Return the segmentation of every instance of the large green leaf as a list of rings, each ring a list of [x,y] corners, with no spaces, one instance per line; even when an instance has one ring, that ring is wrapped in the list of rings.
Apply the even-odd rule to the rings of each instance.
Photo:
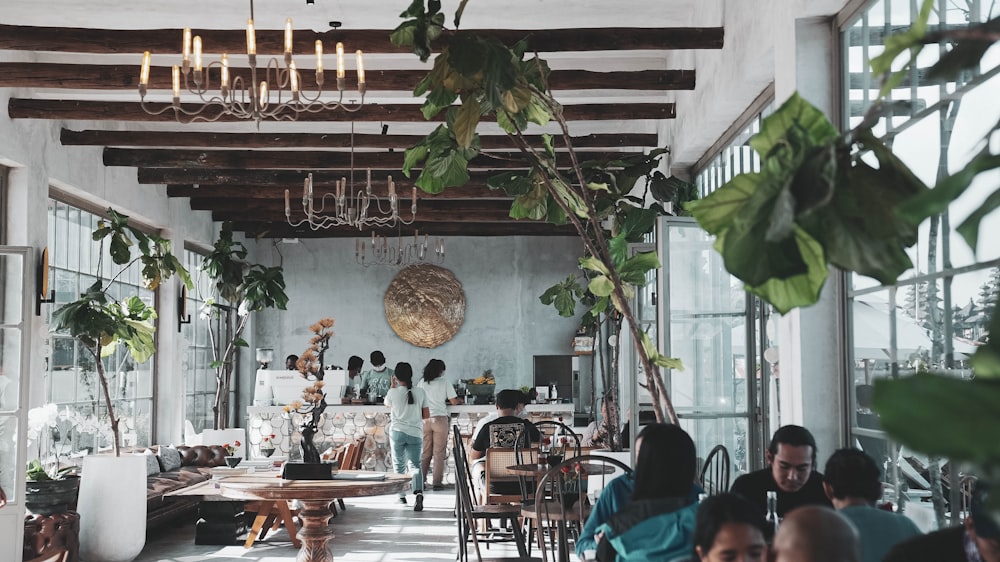
[[[469,96],[464,98],[461,106],[458,110],[456,114],[453,130],[457,144],[464,148],[470,148],[473,144],[474,139],[481,114],[481,108],[478,99],[474,96]]]
[[[547,191],[541,183],[535,182],[527,193],[517,196],[513,201],[509,215],[511,218],[522,219],[542,220],[547,216],[548,210],[548,202],[549,196]]]
[[[991,194],[979,207],[964,220],[956,230],[966,241],[975,253],[978,245],[978,238],[981,221],[989,214],[1000,207],[1000,188]]]
[[[774,306],[782,315],[794,308],[811,305],[817,301],[823,285],[828,275],[828,270],[822,246],[800,227],[794,234],[798,252],[807,268],[805,273],[784,278],[772,278],[757,286],[747,285],[746,289],[756,294]]]
[[[898,208],[899,215],[915,228],[926,218],[943,212],[949,204],[965,192],[977,175],[985,171],[1000,168],[1000,154],[996,155],[990,153],[988,144],[973,158],[965,168],[937,183],[935,187],[901,203]]]
[[[996,38],[1000,32],[1000,17],[996,17],[982,24],[971,26],[968,32],[969,37],[978,34],[981,38],[964,38],[960,40],[934,64],[927,74],[927,80],[955,81],[963,70],[977,70],[986,52],[996,41],[990,37]]]
[[[911,25],[905,32],[894,34],[886,38],[883,52],[871,60],[871,67],[874,74],[879,75],[889,74],[879,93],[879,97],[886,97],[889,92],[896,87],[905,79],[916,60],[917,55],[923,48],[923,38],[926,33],[928,20],[935,0],[924,0],[920,12]],[[906,50],[910,50],[910,58],[898,72],[892,72],[892,65],[896,58]]]
[[[421,108],[421,112],[426,120],[432,119],[440,113],[440,111],[449,107],[453,104],[458,97],[455,92],[441,87],[437,87],[431,91],[429,95],[426,96],[425,101]]]
[[[590,280],[589,287],[590,292],[599,297],[608,297],[614,292],[614,285],[610,278],[604,275],[598,275]]]
[[[1000,380],[1000,336],[996,336],[1000,333],[1000,316],[995,309],[991,319],[989,330],[990,337],[987,344],[979,347],[973,356],[970,361],[977,378],[987,378]]]
[[[574,317],[576,306],[576,295],[582,293],[582,288],[579,284],[575,276],[571,275],[562,282],[552,286],[543,293],[539,298],[541,303],[545,305],[554,305],[561,317]]]
[[[763,178],[762,174],[756,173],[744,173],[736,176],[720,188],[700,200],[692,201],[687,204],[687,209],[698,222],[700,226],[710,234],[716,235],[728,228],[747,204]]]
[[[644,286],[647,281],[646,274],[650,271],[660,267],[660,263],[655,251],[637,253],[625,261],[625,263],[619,268],[619,276],[625,282],[638,286]]]
[[[943,456],[953,460],[973,463],[979,466],[1000,466],[1000,439],[993,438],[1000,416],[1000,380],[964,380],[938,375],[920,373],[913,376],[899,379],[880,379],[875,382],[874,407],[878,411],[883,428],[902,444],[927,454]]]
[[[762,121],[760,132],[749,139],[749,144],[763,158],[767,158],[776,148],[785,147],[792,131],[801,132],[803,140],[808,147],[816,147],[833,142],[840,134],[823,112],[808,102],[796,92],[772,114]]]
[[[530,193],[535,186],[533,179],[526,172],[508,171],[492,176],[487,179],[487,187],[492,190],[502,189],[509,196],[515,197]]]
[[[424,170],[415,185],[429,193],[439,193],[448,187],[461,186],[469,181],[468,167],[468,160],[460,152],[452,150],[439,155],[433,155],[427,158]]]

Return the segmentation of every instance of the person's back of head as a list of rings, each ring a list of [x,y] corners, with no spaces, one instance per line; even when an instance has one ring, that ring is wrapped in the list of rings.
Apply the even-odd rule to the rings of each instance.
[[[843,448],[834,452],[826,463],[824,475],[825,486],[834,499],[843,500],[849,498],[863,498],[870,503],[875,503],[882,495],[881,473],[873,458],[856,448]]]
[[[805,506],[793,510],[786,515],[778,529],[772,545],[770,559],[775,562],[861,562],[860,543],[856,530],[849,521],[830,508],[818,506]]]
[[[348,361],[348,367],[347,365],[348,370],[353,371],[362,369],[363,363],[363,359],[358,356],[351,356]]]
[[[519,404],[524,404],[524,393],[519,390],[513,389],[505,389],[498,392],[496,396],[496,407],[500,410],[516,410]]]
[[[431,359],[424,368],[423,373],[423,380],[426,382],[431,382],[441,376],[445,372],[446,368],[445,363],[439,359]]]
[[[732,556],[738,556],[743,560],[761,559],[766,547],[765,534],[766,523],[764,517],[755,506],[738,494],[724,493],[709,497],[702,501],[698,509],[693,539],[694,549],[693,561],[728,559]]]
[[[385,358],[384,354],[380,351],[377,350],[370,353],[370,361],[373,366],[377,367],[385,364]]]
[[[646,425],[636,438],[641,439],[635,468],[635,486],[632,499],[648,499],[672,497],[684,498],[688,496],[695,476],[696,468],[696,454],[694,442],[685,430],[675,425],[660,423]]]
[[[793,447],[811,446],[812,451],[812,462],[815,466],[816,456],[816,442],[814,436],[806,428],[796,425],[786,425],[779,428],[773,435],[767,451],[773,456],[778,454],[778,448],[779,444],[783,444]]]

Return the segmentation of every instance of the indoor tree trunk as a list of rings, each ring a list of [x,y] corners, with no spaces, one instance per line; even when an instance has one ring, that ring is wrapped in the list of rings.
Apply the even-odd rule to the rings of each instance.
[[[108,383],[103,363],[100,354],[100,349],[94,350],[88,347],[84,346],[92,355],[95,360],[95,364],[105,401],[105,405],[109,416],[113,438],[113,449],[116,456],[120,456],[121,450],[121,443],[119,425],[119,418],[115,416]]]

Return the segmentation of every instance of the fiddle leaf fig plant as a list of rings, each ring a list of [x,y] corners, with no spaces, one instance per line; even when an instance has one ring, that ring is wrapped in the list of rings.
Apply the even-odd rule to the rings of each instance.
[[[414,96],[424,96],[423,116],[430,120],[444,112],[444,123],[405,153],[403,171],[408,178],[419,168],[415,185],[432,194],[467,182],[469,161],[490,156],[481,151],[477,127],[485,119],[495,120],[524,158],[524,171],[506,171],[487,180],[489,189],[501,189],[513,199],[509,217],[573,225],[584,245],[584,255],[580,260],[588,290],[597,298],[590,312],[614,309],[628,326],[650,390],[657,419],[678,422],[659,369],[661,365],[681,370],[680,361],[660,355],[631,313],[630,303],[635,287],[645,285],[647,272],[660,266],[654,252],[627,257],[627,242],[641,239],[638,233],[652,224],[663,206],[645,210],[644,199],[629,195],[641,177],[656,187],[655,194],[673,197],[672,186],[657,168],[666,148],[609,162],[581,161],[574,149],[562,108],[547,89],[549,66],[537,56],[526,57],[527,40],[508,46],[494,38],[446,30],[439,0],[414,0],[400,16],[405,19],[390,35],[394,44],[408,46],[423,62],[430,58],[436,40],[440,47],[430,73],[414,87]],[[543,294],[543,301],[552,299],[564,316],[580,290],[570,281]],[[559,126],[560,135],[541,134],[541,144],[530,142],[523,134],[530,125],[543,126],[552,122]],[[454,19],[457,29],[466,3],[462,2]],[[612,222],[611,233],[606,233],[605,221]]]
[[[228,426],[230,389],[238,349],[249,346],[242,336],[249,320],[249,313],[270,308],[285,310],[288,300],[282,268],[247,263],[248,250],[242,242],[234,241],[231,222],[224,222],[212,251],[204,258],[201,268],[214,282],[214,288],[219,300],[212,297],[206,298],[202,313],[203,317],[218,321],[209,323],[209,333],[214,361],[210,364],[216,371],[217,387],[213,407],[214,429],[224,429]]]
[[[134,264],[141,263],[144,282],[147,288],[154,289],[164,280],[175,274],[190,288],[192,284],[189,274],[172,254],[170,241],[154,234],[147,234],[130,225],[128,217],[109,208],[107,212],[109,219],[101,220],[93,235],[93,240],[101,244],[97,271],[101,271],[106,241],[112,262],[122,267],[110,281],[97,280],[75,301],[65,304],[53,313],[53,331],[65,331],[80,342],[82,348],[94,361],[112,431],[114,453],[120,456],[121,440],[119,425],[120,419],[115,412],[105,361],[113,355],[118,345],[124,345],[136,363],[145,363],[155,352],[155,328],[156,310],[134,294],[119,301],[112,300],[108,292],[118,278]],[[132,257],[135,248],[139,250],[138,257]]]

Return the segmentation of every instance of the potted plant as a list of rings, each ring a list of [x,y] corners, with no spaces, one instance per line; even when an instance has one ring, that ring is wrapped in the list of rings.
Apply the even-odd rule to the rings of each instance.
[[[275,450],[275,447],[273,443],[273,439],[277,438],[275,434],[271,434],[268,436],[264,436],[261,443],[260,448],[260,452],[266,457],[271,457]]]
[[[439,1],[414,0],[400,16],[406,19],[390,35],[395,44],[409,46],[424,62],[431,55],[431,43],[440,37],[443,43],[430,73],[415,87],[414,94],[427,96],[421,109],[428,120],[445,110],[446,122],[405,153],[403,172],[408,176],[413,168],[422,168],[415,185],[432,194],[468,182],[467,163],[481,153],[476,127],[485,115],[493,116],[525,158],[530,171],[508,171],[487,180],[490,189],[501,189],[514,198],[510,213],[511,217],[572,224],[583,242],[585,254],[579,264],[586,273],[588,290],[596,297],[591,309],[594,316],[611,308],[623,319],[634,342],[658,420],[678,423],[659,367],[682,369],[681,361],[660,355],[650,338],[633,316],[630,303],[635,287],[645,285],[647,272],[660,266],[654,251],[628,256],[628,243],[643,229],[650,227],[664,207],[643,208],[644,202],[628,194],[642,177],[647,179],[654,194],[667,195],[675,184],[654,169],[666,149],[610,162],[583,162],[576,155],[562,110],[547,88],[548,65],[537,57],[525,61],[526,41],[508,47],[494,39],[458,32],[442,37],[444,18]],[[524,134],[529,123],[544,125],[553,120],[563,131],[559,138],[543,134],[541,145],[531,143]],[[454,19],[457,28],[465,6],[462,2]],[[557,142],[569,150],[564,155],[556,152]],[[611,219],[612,229],[607,232],[607,219]],[[619,168],[628,170],[618,175]]]
[[[55,404],[50,403],[43,406],[30,409],[28,413],[28,445],[37,444],[38,457],[29,462],[26,473],[25,506],[31,512],[42,515],[49,515],[66,511],[76,504],[79,488],[79,477],[76,465],[60,466],[61,451],[55,446],[62,441],[62,436],[57,424],[60,418],[65,420],[70,415],[68,410],[61,415]]]
[[[319,452],[313,440],[322,422],[321,418],[327,407],[323,376],[323,364],[325,352],[333,335],[334,318],[324,318],[309,327],[314,335],[310,341],[310,345],[299,357],[297,368],[301,375],[313,383],[302,391],[302,399],[284,407],[284,412],[289,415],[298,414],[305,418],[300,427],[301,439],[302,463],[286,463],[283,472],[283,479],[328,479],[332,477],[332,464],[323,463]]]
[[[241,445],[241,441],[234,441],[233,444],[226,443],[221,446],[226,450],[225,462],[229,468],[235,468],[242,461],[242,457],[236,455],[236,451]]]
[[[149,289],[154,289],[164,280],[176,273],[188,287],[192,286],[188,273],[171,253],[169,241],[154,234],[147,234],[129,225],[129,217],[108,208],[108,220],[101,220],[93,235],[94,240],[100,242],[99,262],[96,270],[101,272],[106,242],[113,263],[122,267],[107,284],[99,278],[76,300],[61,307],[53,312],[53,330],[66,331],[80,343],[81,350],[93,360],[102,392],[106,414],[110,422],[114,455],[88,455],[84,460],[78,507],[81,518],[80,543],[82,559],[112,562],[133,560],[141,551],[145,540],[146,460],[139,455],[121,455],[120,418],[116,413],[105,363],[119,345],[124,345],[134,362],[143,363],[155,352],[155,310],[135,294],[116,302],[108,293],[115,281],[133,265],[141,265],[144,282]],[[133,258],[133,249],[139,249],[139,254]]]
[[[212,251],[205,257],[201,267],[213,280],[217,299],[213,296],[205,299],[201,317],[209,320],[209,333],[213,358],[211,365],[216,371],[216,392],[213,404],[214,429],[227,429],[229,422],[229,398],[238,349],[249,346],[242,336],[249,320],[249,313],[269,308],[286,309],[288,298],[286,294],[282,268],[249,263],[245,261],[248,253],[244,244],[233,240],[232,222],[224,222]]]

